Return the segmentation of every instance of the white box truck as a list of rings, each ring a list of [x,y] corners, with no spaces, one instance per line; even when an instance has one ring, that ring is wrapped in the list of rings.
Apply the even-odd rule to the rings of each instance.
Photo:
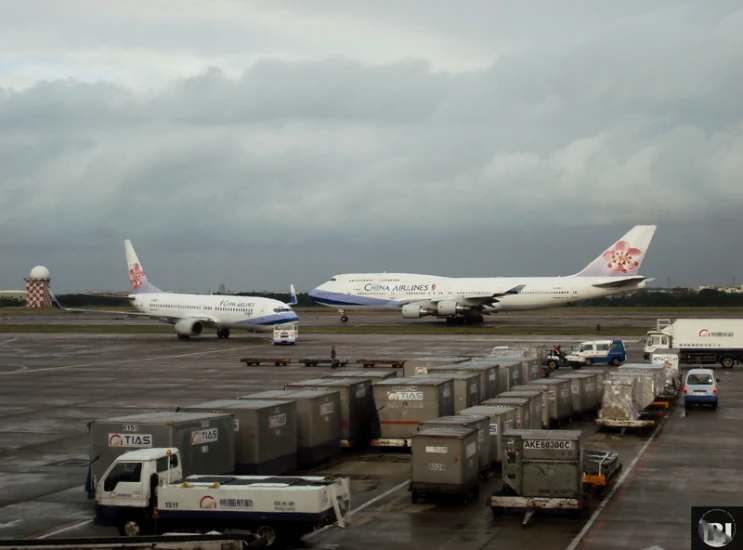
[[[678,319],[674,321],[663,319],[658,319],[656,330],[649,331],[645,337],[644,358],[649,359],[653,354],[662,353],[672,349],[677,350],[680,364],[719,364],[725,368],[731,368],[737,363],[743,363],[743,319]]]
[[[273,336],[273,345],[294,345],[298,338],[299,327],[297,323],[292,326],[283,325],[274,327]]]

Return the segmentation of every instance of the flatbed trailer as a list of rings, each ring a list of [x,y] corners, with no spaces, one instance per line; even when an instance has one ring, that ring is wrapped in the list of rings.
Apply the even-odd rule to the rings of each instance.
[[[220,534],[167,534],[163,535],[139,537],[135,539],[127,537],[83,537],[48,539],[22,539],[0,540],[0,549],[15,550],[31,550],[35,549],[52,550],[204,550],[250,550],[266,547],[267,540],[252,534],[228,535]]]
[[[300,359],[299,358],[298,363],[303,363],[305,367],[325,365],[332,365],[332,359],[308,358]],[[347,361],[337,360],[337,364],[341,367],[345,367],[348,363]]]
[[[411,494],[411,501],[414,505],[422,497],[428,499],[438,496],[455,496],[459,498],[461,504],[467,504],[471,498],[476,500],[479,495],[479,489],[478,480],[476,479],[468,483],[462,484],[447,484],[416,482],[410,481],[408,488]]]
[[[526,527],[528,523],[537,510],[551,511],[555,512],[566,511],[572,512],[574,517],[580,517],[581,513],[586,509],[587,503],[585,499],[550,498],[540,497],[529,497],[517,496],[505,494],[501,491],[488,498],[487,504],[492,510],[494,517],[503,512],[523,512],[522,527]]]
[[[371,368],[377,365],[385,365],[389,366],[393,368],[403,368],[406,360],[399,360],[377,359],[360,359],[356,361],[357,364],[361,364],[364,368]]]
[[[288,366],[291,362],[291,358],[242,358],[240,361],[244,363],[248,366],[258,366],[264,363],[273,364],[276,366]]]

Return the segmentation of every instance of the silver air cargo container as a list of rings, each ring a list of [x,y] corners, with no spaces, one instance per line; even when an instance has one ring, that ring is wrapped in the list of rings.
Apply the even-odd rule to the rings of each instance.
[[[547,388],[548,394],[548,405],[550,421],[551,425],[558,423],[571,417],[573,413],[573,404],[571,392],[571,380],[564,378],[547,378],[529,382],[526,386],[529,387],[533,385],[542,388]]]
[[[504,431],[515,428],[516,422],[516,409],[512,407],[502,406],[494,406],[481,405],[459,411],[459,416],[475,416],[480,415],[488,417],[489,421],[489,432],[491,440],[491,452],[492,462],[496,463],[500,463],[502,454],[501,443],[501,437]]]
[[[503,489],[489,498],[488,505],[495,509],[523,509],[526,513],[523,523],[527,522],[536,509],[577,510],[583,509],[588,502],[583,487],[583,453],[580,430],[513,430],[505,433],[503,439],[504,452],[503,459]]]
[[[317,463],[340,452],[341,448],[341,402],[340,391],[332,391],[324,392],[310,391],[272,390],[240,397],[241,400],[270,399],[292,401],[296,404],[297,418],[297,463],[302,466]]]
[[[597,367],[593,366],[591,367],[582,367],[579,369],[579,373],[584,374],[596,374],[597,378],[597,400],[599,404],[602,402],[603,394],[603,383],[611,373],[616,372],[616,369],[607,367]]]
[[[597,397],[597,376],[594,374],[585,374],[572,373],[568,374],[563,374],[555,375],[554,378],[563,378],[571,380],[571,391],[573,402],[573,413],[581,415],[597,409],[599,405]]]
[[[385,380],[377,383],[373,389],[374,397],[380,420],[380,436],[373,444],[377,446],[409,446],[420,422],[444,416],[454,415],[454,393],[453,380],[418,376]]]
[[[447,416],[425,421],[419,425],[418,431],[429,428],[436,427],[440,427],[444,428],[454,426],[460,426],[477,430],[479,472],[485,472],[491,468],[491,438],[489,433],[490,419],[484,415],[456,415],[454,416]]]
[[[531,407],[530,411],[531,421],[531,429],[547,429],[549,426],[548,411],[543,396],[543,392],[539,389],[518,390],[515,388],[529,385],[519,385],[514,387],[511,391],[505,392],[497,396],[502,398],[517,397],[528,397],[531,401]]]
[[[372,385],[381,380],[398,377],[398,370],[386,368],[375,368],[377,369],[353,370],[347,370],[345,369],[341,372],[329,374],[322,378],[365,378],[371,381]]]
[[[174,447],[180,449],[183,475],[206,474],[222,475],[235,472],[235,442],[234,417],[230,414],[158,412],[96,420],[90,423],[91,486],[93,491],[97,482],[116,458],[124,453],[139,449],[162,447]]]
[[[178,412],[211,412],[217,414],[230,414],[234,415],[235,445],[235,472],[239,474],[268,475],[285,473],[295,469],[297,465],[297,416],[296,405],[293,401],[283,400],[218,400],[178,408]]]
[[[341,411],[341,446],[346,447],[353,447],[367,445],[376,435],[376,415],[371,383],[369,379],[359,378],[346,378],[334,379],[316,379],[289,383],[285,385],[285,389],[299,391],[340,391]]]
[[[522,384],[525,384],[532,380],[542,378],[542,371],[541,360],[536,357],[530,357],[522,359]]]
[[[429,357],[424,357],[420,358],[406,359],[404,365],[404,377],[410,377],[415,375],[426,374],[431,367],[442,365],[451,365],[460,364],[470,360],[468,357],[457,356],[451,357],[442,357],[433,356]]]
[[[624,364],[617,369],[617,373],[632,372],[651,372],[655,380],[654,385],[654,391],[656,397],[664,393],[666,386],[666,369],[664,365],[660,364]]]
[[[450,426],[445,428],[426,428],[416,433],[412,443],[411,478],[409,486],[412,502],[416,503],[419,497],[429,497],[434,495],[449,494],[459,495],[465,504],[470,494],[475,497],[479,494],[478,478],[477,429],[463,427]]]
[[[499,391],[498,386],[497,367],[486,363],[472,361],[457,366],[453,372],[476,372],[480,375],[481,381],[480,385],[481,391],[481,402],[497,396]]]
[[[521,384],[526,382],[523,375],[523,365],[521,359],[503,359],[497,362],[498,370],[498,389],[499,393],[510,390],[513,386]]]
[[[514,397],[506,398],[498,396],[498,397],[487,400],[482,404],[487,405],[506,406],[516,408],[516,429],[529,429],[532,427],[531,410],[531,399],[527,397]]]
[[[415,377],[428,377],[453,380],[454,396],[454,406],[455,414],[462,409],[481,404],[480,376],[476,373],[472,372],[458,372],[442,374],[438,369],[431,369],[427,375],[418,375]]]
[[[628,377],[637,381],[637,402],[641,411],[654,402],[657,395],[656,386],[655,387],[657,376],[651,372],[639,372],[617,371],[609,378],[619,378]]]

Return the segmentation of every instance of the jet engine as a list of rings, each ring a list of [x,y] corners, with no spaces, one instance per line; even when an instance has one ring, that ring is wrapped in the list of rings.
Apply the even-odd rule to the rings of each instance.
[[[202,321],[195,319],[180,319],[175,325],[175,330],[180,338],[187,338],[193,335],[200,335],[204,329],[204,324]]]
[[[454,301],[445,300],[438,303],[437,308],[437,314],[441,316],[452,316],[464,313],[473,309],[469,306],[463,306]]]
[[[408,319],[415,319],[431,315],[435,312],[429,308],[424,307],[416,304],[409,304],[403,306],[401,312],[403,318]]]

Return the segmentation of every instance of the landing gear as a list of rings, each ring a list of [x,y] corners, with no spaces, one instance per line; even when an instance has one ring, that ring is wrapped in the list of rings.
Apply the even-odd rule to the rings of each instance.
[[[475,324],[479,324],[484,322],[484,317],[479,314],[474,315],[449,317],[446,318],[446,324],[452,325],[456,324],[459,325],[468,324],[466,325]]]
[[[188,335],[178,334],[177,337],[180,340],[189,340],[190,338],[190,336]]]
[[[230,334],[230,330],[226,328],[222,328],[224,329],[217,329],[217,337],[221,339],[224,339],[229,338]]]
[[[341,315],[340,319],[342,323],[346,323],[348,321],[348,317],[345,315],[345,311],[343,309],[339,309],[339,312]]]

